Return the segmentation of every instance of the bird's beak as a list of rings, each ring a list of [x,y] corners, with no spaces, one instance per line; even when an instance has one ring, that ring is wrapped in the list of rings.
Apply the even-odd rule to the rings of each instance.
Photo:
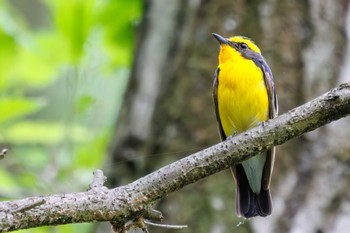
[[[220,34],[212,33],[213,36],[217,39],[220,44],[229,44],[229,41],[225,38],[219,35]]]

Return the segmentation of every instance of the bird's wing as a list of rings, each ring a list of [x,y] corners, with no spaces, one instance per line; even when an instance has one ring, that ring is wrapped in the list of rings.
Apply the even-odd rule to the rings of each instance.
[[[265,61],[263,58],[260,68],[262,69],[264,80],[268,95],[269,107],[269,118],[271,119],[276,117],[278,113],[278,101],[274,83],[272,73],[269,67]],[[274,166],[275,152],[275,147],[272,147],[271,149],[266,152],[266,160],[263,173],[263,182],[262,180],[263,187],[266,191],[269,188],[272,172]]]
[[[226,140],[226,136],[222,127],[222,126],[219,114],[218,103],[218,88],[219,82],[218,78],[220,69],[218,68],[217,68],[214,74],[213,89],[213,97],[215,108],[216,118],[218,123],[220,136],[221,136],[222,141]]]
[[[251,50],[249,50],[244,56],[249,59],[252,59],[255,64],[260,68],[263,74],[265,85],[267,89],[269,105],[269,118],[271,119],[277,116],[278,112],[278,101],[275,89],[275,87],[271,70],[267,64],[265,60],[262,55]]]
[[[278,113],[278,101],[274,83],[272,73],[265,61],[262,64],[261,68],[263,72],[265,84],[267,89],[268,96],[269,102],[269,118],[271,119],[276,117]]]

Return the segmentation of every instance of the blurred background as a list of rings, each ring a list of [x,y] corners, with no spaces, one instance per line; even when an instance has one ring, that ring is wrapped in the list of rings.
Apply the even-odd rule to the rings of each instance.
[[[217,65],[218,43],[210,34],[215,32],[227,37],[238,34],[251,37],[261,49],[274,74],[280,106],[280,113],[284,113],[342,83],[350,80],[350,22],[349,1],[310,0],[306,1],[246,0],[178,0],[0,0],[0,148],[9,148],[9,153],[0,163],[0,200],[9,200],[30,196],[85,191],[92,179],[92,172],[99,168],[104,170],[110,188],[128,183],[180,158],[219,142],[219,138],[211,95],[213,75]],[[167,224],[188,224],[190,228],[180,231],[149,227],[150,232],[157,233],[179,232],[218,233],[230,232],[249,233],[285,232],[346,233],[350,227],[350,119],[343,119],[300,137],[278,147],[272,184],[274,210],[271,217],[248,220],[237,219],[235,212],[235,185],[229,171],[224,171],[175,192],[157,203],[156,208],[163,213]],[[45,227],[20,231],[26,233],[37,232],[42,233],[111,232],[110,223],[76,224],[53,227]]]

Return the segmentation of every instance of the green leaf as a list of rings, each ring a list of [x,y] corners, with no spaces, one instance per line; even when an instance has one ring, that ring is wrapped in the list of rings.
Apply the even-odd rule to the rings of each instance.
[[[97,164],[101,164],[105,155],[106,148],[110,138],[109,134],[106,133],[104,134],[94,138],[93,140],[80,146],[78,149],[74,158],[75,159],[74,164],[75,164],[75,168],[79,167],[92,168],[96,167]]]
[[[3,133],[6,140],[15,144],[36,144],[55,145],[65,140],[71,140],[75,143],[80,143],[84,142],[89,139],[89,133],[87,129],[77,125],[72,125],[66,126],[62,124],[55,122],[41,122],[23,121],[16,124],[9,128]]]
[[[54,79],[60,63],[53,63],[52,60],[56,57],[59,52],[54,51],[58,48],[55,47],[46,48],[38,43],[37,47],[29,48],[21,48],[18,52],[16,61],[12,66],[17,68],[12,70],[7,77],[7,82],[16,88],[21,87],[27,88],[30,87],[44,87],[51,83]],[[51,54],[50,58],[47,58],[47,56],[43,56],[41,51],[47,49]]]
[[[13,179],[13,174],[11,174],[7,171],[2,169],[0,169],[0,196],[12,196],[13,193],[17,193],[19,192],[19,188],[17,183],[15,179]]]
[[[93,223],[76,223],[78,224],[74,224],[62,225],[57,227],[57,232],[64,233],[77,233],[88,232],[92,232],[94,225]]]
[[[109,1],[104,5],[99,13],[99,20],[100,24],[104,26],[105,40],[105,45],[106,51],[109,55],[112,60],[113,65],[123,66],[127,66],[131,64],[134,44],[135,38],[135,23],[140,19],[142,12],[142,5],[143,1],[139,0],[130,0],[126,1]],[[118,20],[115,20],[116,15],[118,15]]]
[[[93,13],[95,2],[94,0],[74,0],[66,1],[56,0],[54,1],[47,1],[48,4],[52,11],[54,18],[55,24],[58,30],[63,36],[67,43],[68,47],[60,49],[66,49],[70,51],[71,57],[71,62],[76,63],[78,62],[83,52],[84,45],[89,35],[91,29],[94,16]]]
[[[22,117],[26,115],[30,114],[36,111],[40,108],[41,105],[36,101],[28,99],[23,99],[19,98],[15,99],[7,98],[2,98],[4,99],[0,99],[0,124],[2,124],[7,121],[11,120],[18,117]]]
[[[86,112],[95,102],[95,99],[90,95],[85,94],[81,96],[80,96],[78,100],[77,106],[78,112],[82,114]]]
[[[22,230],[16,231],[19,233],[51,233],[55,231],[52,231],[53,227],[49,227],[45,226],[46,227],[40,227],[29,229]],[[58,228],[57,226],[56,228]],[[58,232],[60,232],[59,230]]]
[[[17,48],[15,41],[15,39],[11,36],[7,34],[0,27],[0,43],[1,47],[0,58],[0,89],[4,88],[6,84],[5,80],[3,77],[10,71],[11,71],[12,64],[16,56]]]

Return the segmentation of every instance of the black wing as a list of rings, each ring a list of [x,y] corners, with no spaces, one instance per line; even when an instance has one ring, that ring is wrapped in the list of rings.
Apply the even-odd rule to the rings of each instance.
[[[213,97],[216,116],[217,121],[218,125],[219,131],[221,138],[222,141],[226,140],[227,136],[226,136],[222,127],[222,126],[219,114],[218,103],[218,88],[219,82],[218,78],[220,69],[218,68],[217,68],[214,74],[213,89]]]
[[[272,73],[268,65],[267,65],[265,61],[261,67],[261,68],[264,75],[264,79],[267,90],[269,103],[269,118],[271,119],[276,117],[278,113],[278,101],[274,83]]]
[[[260,63],[259,67],[262,69],[265,85],[267,90],[269,106],[269,118],[271,119],[276,117],[278,113],[278,101],[274,83],[272,73],[269,67],[262,56],[261,57]],[[266,159],[263,176],[263,186],[266,191],[269,188],[271,177],[274,165],[275,153],[275,147],[272,147],[271,149],[267,151],[266,158]]]
[[[245,54],[246,57],[253,60],[256,65],[261,69],[263,74],[265,85],[267,89],[268,98],[269,106],[269,118],[271,119],[277,116],[278,112],[278,101],[272,74],[270,67],[267,64],[265,60],[262,55],[251,50],[248,51],[250,52]]]

